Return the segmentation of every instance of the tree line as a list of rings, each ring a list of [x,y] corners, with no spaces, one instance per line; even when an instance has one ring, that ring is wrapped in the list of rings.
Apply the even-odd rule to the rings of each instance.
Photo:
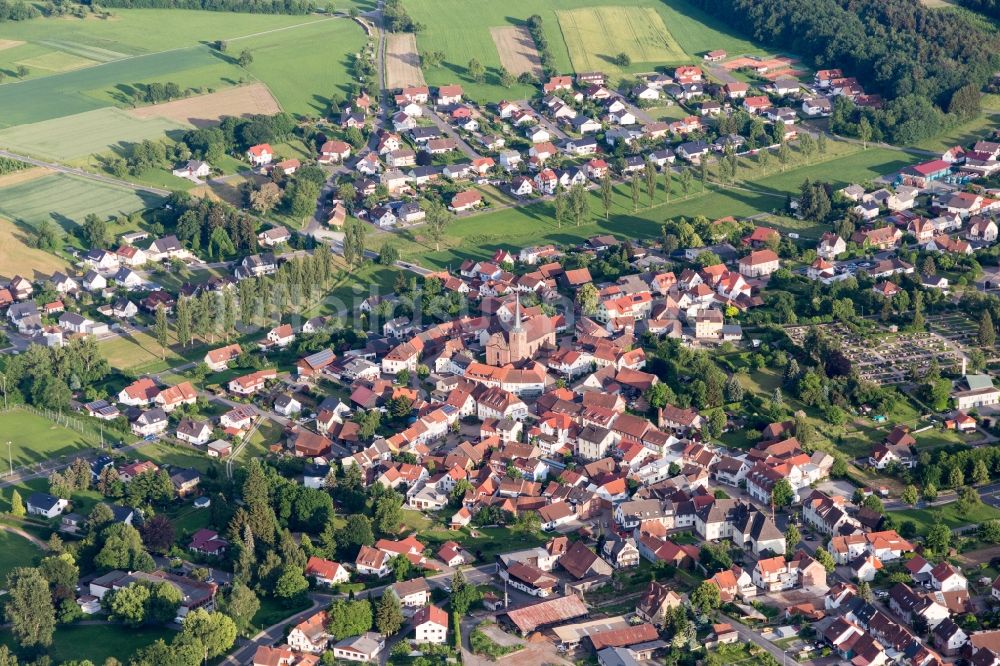
[[[301,0],[107,0],[103,0],[99,3],[102,7],[119,8],[148,8],[217,11],[263,14],[284,14],[303,15],[313,12],[317,9],[312,3]],[[93,0],[85,0],[86,4],[94,4]]]
[[[846,76],[856,76],[869,93],[882,94],[889,100],[883,109],[865,109],[865,115],[871,118],[876,137],[905,144],[938,133],[968,112],[969,91],[978,91],[997,68],[1000,39],[958,13],[929,10],[910,0],[695,0],[700,7],[760,41],[803,55],[816,68],[841,68]]]

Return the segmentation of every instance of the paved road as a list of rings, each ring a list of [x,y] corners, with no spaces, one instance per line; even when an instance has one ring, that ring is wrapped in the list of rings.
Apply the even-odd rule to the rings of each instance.
[[[433,109],[428,106],[422,107],[424,117],[428,118],[442,133],[455,140],[462,151],[471,159],[477,159],[481,157],[479,153],[473,149],[471,145],[462,138],[452,126],[438,115]]]
[[[560,129],[547,117],[542,113],[533,107],[530,100],[518,100],[513,103],[523,108],[531,108],[535,111],[540,125],[548,131],[554,138],[564,140],[568,138],[568,135]]]
[[[39,160],[34,158],[18,154],[5,150],[0,150],[0,156],[24,162],[35,166],[44,167],[60,173],[77,176],[91,180],[134,190],[147,192],[161,196],[168,196],[171,192],[169,190],[141,185],[111,177],[86,171],[81,169],[66,166],[61,164]]]

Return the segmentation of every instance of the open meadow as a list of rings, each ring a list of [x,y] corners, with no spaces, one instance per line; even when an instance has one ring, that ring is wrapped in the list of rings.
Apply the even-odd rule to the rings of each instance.
[[[312,23],[256,36],[249,36],[230,41],[230,53],[250,49],[254,59],[248,70],[251,75],[266,84],[285,111],[298,115],[317,116],[327,112],[331,95],[345,96],[345,88],[351,79],[349,72],[350,55],[360,51],[368,39],[359,24],[345,18],[320,19]]]
[[[36,227],[44,220],[53,222],[63,229],[69,231],[80,225],[88,214],[93,213],[104,218],[125,214],[160,204],[160,198],[151,194],[61,173],[53,173],[30,181],[6,187],[0,187],[0,215],[14,222],[19,226]]]
[[[424,74],[430,86],[460,82],[472,98],[481,101],[528,98],[534,91],[531,87],[517,84],[508,89],[500,85],[498,72],[502,61],[491,33],[492,28],[522,25],[534,13],[542,17],[543,29],[556,69],[567,74],[577,70],[571,54],[574,50],[582,55],[584,47],[604,56],[613,56],[629,47],[624,44],[612,47],[604,36],[599,37],[606,53],[584,42],[581,47],[580,37],[563,37],[558,12],[597,9],[596,15],[640,17],[651,9],[659,20],[655,30],[664,33],[659,44],[661,56],[669,48],[673,54],[669,61],[700,61],[702,52],[722,48],[733,54],[747,53],[762,54],[763,50],[725,26],[721,22],[683,0],[552,0],[543,4],[532,0],[509,0],[500,4],[481,0],[403,0],[412,18],[427,27],[417,36],[421,52],[440,50],[446,55],[443,66],[425,69]],[[472,57],[479,59],[487,71],[485,83],[479,84],[466,75],[467,64]],[[643,25],[634,25],[631,35],[650,35],[650,28]],[[608,61],[601,57],[594,69],[613,69]],[[630,71],[648,70],[662,62],[631,67]],[[622,30],[621,20],[612,18],[609,30]]]
[[[184,88],[217,88],[236,84],[246,73],[225,56],[207,46],[195,46],[173,51],[142,55],[45,77],[0,85],[0,105],[5,111],[0,118],[0,124],[8,127],[68,116],[113,105],[130,106],[134,84],[176,82]]]

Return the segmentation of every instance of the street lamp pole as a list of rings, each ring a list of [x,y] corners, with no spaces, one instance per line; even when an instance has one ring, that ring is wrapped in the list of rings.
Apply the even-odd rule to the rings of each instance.
[[[13,476],[12,453],[11,450],[12,443],[9,439],[7,442],[9,458],[10,472],[10,476]]]

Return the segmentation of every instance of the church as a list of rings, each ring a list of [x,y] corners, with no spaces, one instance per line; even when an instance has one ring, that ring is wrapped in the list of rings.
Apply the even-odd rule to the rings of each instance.
[[[513,322],[510,329],[495,332],[489,338],[486,344],[486,361],[488,365],[499,367],[510,364],[518,364],[533,357],[538,350],[544,347],[554,348],[556,344],[555,326],[551,318],[544,314],[538,314],[523,320],[522,316],[519,297],[517,297]]]

